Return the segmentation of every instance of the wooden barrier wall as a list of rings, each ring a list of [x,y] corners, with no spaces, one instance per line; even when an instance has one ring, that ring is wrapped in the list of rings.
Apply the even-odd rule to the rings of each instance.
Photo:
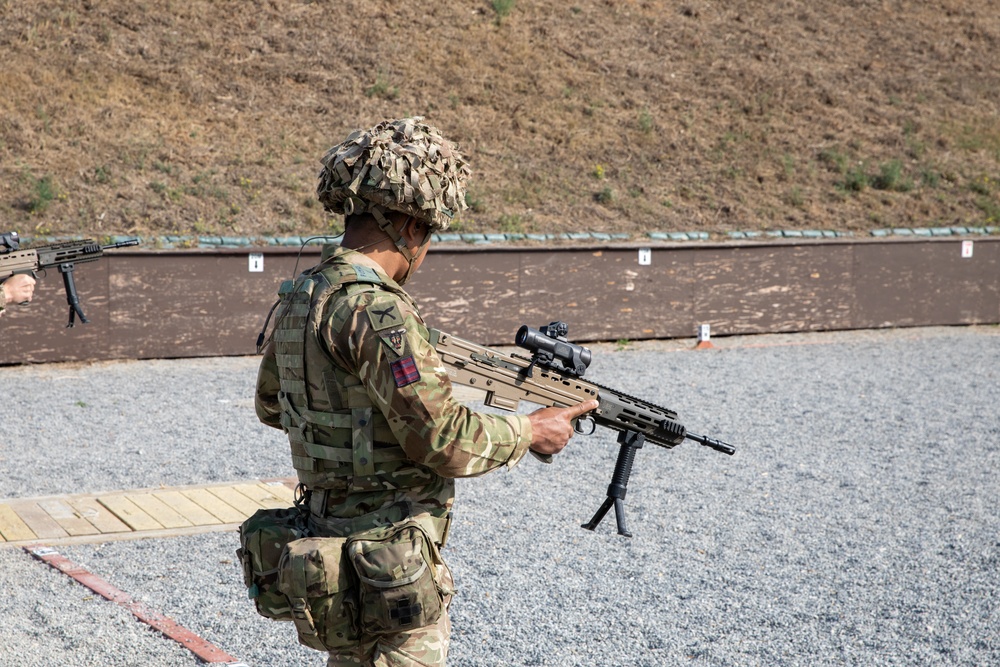
[[[713,336],[777,332],[1000,323],[1000,239],[950,238],[709,244],[697,243],[592,247],[508,247],[470,246],[433,248],[409,289],[430,325],[488,345],[509,345],[521,323],[536,327],[556,319],[569,322],[571,341],[694,337],[698,323],[711,324]],[[66,328],[68,310],[59,274],[53,270],[38,283],[34,304],[13,308],[0,319],[0,364],[42,362],[242,355],[254,354],[256,337],[281,281],[317,261],[320,249],[312,247],[297,258],[297,249],[259,248],[175,251],[110,250],[102,261],[77,267],[77,287],[89,324]],[[251,271],[251,253],[263,255],[261,271]]]

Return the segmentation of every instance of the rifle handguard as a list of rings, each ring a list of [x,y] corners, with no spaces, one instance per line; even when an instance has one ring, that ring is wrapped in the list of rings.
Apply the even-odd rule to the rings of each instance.
[[[666,439],[671,441],[675,444],[680,444],[686,437],[686,427],[678,422],[666,419],[661,422],[660,427]]]

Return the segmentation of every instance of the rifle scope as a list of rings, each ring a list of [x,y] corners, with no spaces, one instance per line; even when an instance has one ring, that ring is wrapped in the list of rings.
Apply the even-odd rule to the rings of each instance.
[[[17,232],[12,231],[0,234],[0,254],[6,254],[15,251],[19,249],[19,236]]]
[[[538,330],[523,326],[519,329],[515,338],[516,345],[532,352],[534,362],[544,367],[556,370],[563,370],[579,377],[583,376],[592,359],[592,354],[590,350],[581,346],[571,343],[564,337],[568,331],[568,326],[562,322],[554,322]]]

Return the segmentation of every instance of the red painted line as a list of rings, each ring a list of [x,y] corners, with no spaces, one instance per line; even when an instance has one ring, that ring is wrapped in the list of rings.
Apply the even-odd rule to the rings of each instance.
[[[141,620],[190,651],[206,663],[230,665],[232,667],[248,667],[244,664],[212,644],[179,625],[171,619],[148,607],[103,579],[79,566],[49,547],[38,545],[30,545],[22,548],[30,555],[69,576],[101,596],[124,607]]]

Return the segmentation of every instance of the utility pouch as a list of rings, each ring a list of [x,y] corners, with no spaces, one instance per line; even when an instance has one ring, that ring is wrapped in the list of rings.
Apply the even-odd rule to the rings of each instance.
[[[356,594],[352,574],[345,558],[345,546],[347,538],[334,537],[297,539],[287,545],[278,569],[278,588],[291,606],[290,616],[295,625],[300,643],[320,651],[333,651],[356,643],[359,639]]]
[[[257,511],[241,525],[239,531],[240,547],[235,553],[242,566],[245,584],[250,598],[254,600],[258,613],[268,618],[278,620],[290,620],[292,616],[288,601],[277,588],[278,569],[282,553],[288,543],[308,536],[307,514],[296,507],[291,508],[263,509]]]
[[[367,531],[349,538],[346,547],[347,556],[358,578],[358,596],[361,626],[365,633],[380,634],[394,634],[411,631],[437,622],[441,615],[445,596],[454,593],[449,584],[439,585],[439,579],[451,579],[435,544],[415,520],[411,519],[400,523]]]

